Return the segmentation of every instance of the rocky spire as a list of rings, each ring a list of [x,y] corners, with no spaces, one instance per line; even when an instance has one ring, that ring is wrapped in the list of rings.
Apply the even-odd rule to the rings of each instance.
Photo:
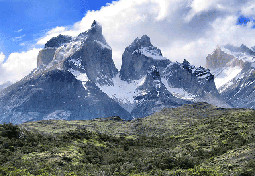
[[[147,47],[152,46],[151,42],[150,37],[146,36],[148,35],[144,35],[140,38],[136,38],[131,45],[131,46],[140,47]]]
[[[133,80],[137,80],[146,75],[147,74],[147,70],[152,66],[157,66],[162,65],[167,66],[170,62],[170,61],[163,57],[160,49],[152,45],[150,39],[147,35],[143,35],[141,38],[137,38],[133,41],[131,45],[126,48],[124,53],[122,57],[122,66],[120,72],[121,79],[126,81]]]
[[[101,33],[102,35],[102,26],[95,20],[94,20],[91,26],[91,29],[90,30],[94,33]]]
[[[225,67],[227,63],[233,60],[234,58],[234,56],[228,54],[223,51],[222,50],[220,47],[217,47],[212,54],[209,54],[206,58],[206,68],[213,69],[222,68],[220,67]]]

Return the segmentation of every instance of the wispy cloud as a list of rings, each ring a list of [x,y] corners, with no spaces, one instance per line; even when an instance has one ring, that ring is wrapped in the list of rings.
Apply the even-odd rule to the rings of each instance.
[[[19,33],[23,31],[23,29],[20,29],[14,32]]]
[[[22,40],[26,35],[24,33],[23,35],[12,38],[12,41],[17,42],[22,41]]]

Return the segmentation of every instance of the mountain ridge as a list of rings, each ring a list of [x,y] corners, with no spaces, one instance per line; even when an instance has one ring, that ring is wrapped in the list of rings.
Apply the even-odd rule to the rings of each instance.
[[[96,118],[100,116],[104,117],[117,115],[125,119],[137,118],[141,118],[160,110],[165,107],[177,107],[187,103],[191,103],[199,101],[206,101],[213,104],[224,107],[230,107],[220,96],[214,84],[214,78],[210,71],[202,67],[196,67],[191,65],[188,61],[184,60],[183,63],[172,62],[163,56],[161,50],[152,45],[149,37],[145,35],[140,38],[136,38],[125,50],[122,56],[122,65],[120,71],[116,68],[112,58],[112,49],[107,43],[102,33],[102,27],[98,22],[94,21],[90,29],[80,34],[76,37],[71,38],[67,36],[60,35],[51,39],[45,44],[45,48],[38,54],[38,67],[19,82],[13,85],[1,92],[0,101],[0,109],[3,116],[0,122],[11,122],[20,123],[29,120],[42,120],[52,114],[59,118],[72,120]],[[56,85],[52,80],[51,77],[55,77],[53,72],[59,72],[63,74],[71,73],[74,77],[68,82],[66,82],[66,94],[75,95],[75,97],[66,98],[64,90],[61,94],[54,94],[54,89],[61,90],[61,86]],[[41,98],[40,102],[34,94],[40,90],[45,97],[48,97],[49,101],[46,105]],[[76,89],[86,94],[81,100],[76,101]],[[52,108],[46,107],[57,100],[54,99],[59,99],[59,107]],[[50,79],[43,83],[49,87],[46,87],[38,82],[45,79],[45,75],[48,75]],[[34,107],[33,103],[37,103],[41,110],[34,108],[29,108],[29,106]],[[39,110],[46,113],[33,117]],[[30,83],[32,79],[39,86],[34,88],[34,84]],[[76,88],[72,87],[76,82],[80,82]],[[68,99],[72,99],[75,103],[71,103]],[[24,92],[21,87],[25,89],[30,91]],[[17,97],[23,97],[21,102]],[[81,105],[85,108],[79,111]],[[42,109],[52,109],[47,112]],[[75,109],[72,104],[77,104]],[[71,109],[66,105],[68,102]],[[83,114],[76,111],[84,112]]]

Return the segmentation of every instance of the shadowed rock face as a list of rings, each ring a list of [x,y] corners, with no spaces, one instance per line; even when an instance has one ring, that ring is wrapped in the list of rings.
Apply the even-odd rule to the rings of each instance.
[[[182,105],[185,104],[191,103],[190,101],[186,101],[175,97],[167,90],[166,86],[162,83],[160,74],[158,69],[154,66],[152,66],[152,67],[148,69],[146,78],[143,84],[138,87],[137,90],[139,90],[140,94],[139,95],[135,97],[136,103],[136,107],[131,111],[132,116],[141,118],[149,115],[155,112],[159,111],[165,107],[177,107]]]
[[[196,67],[191,65],[188,61],[184,60],[183,63],[175,63],[166,68],[164,72],[165,76],[168,81],[169,85],[173,86],[171,87],[182,88],[192,94],[197,95],[202,97],[206,95],[206,93],[210,92],[218,96],[218,92],[215,86],[214,80],[214,76],[211,74],[209,70],[202,67],[200,67],[196,68]]]
[[[4,96],[0,98],[1,110],[2,117],[0,123],[6,122],[19,123],[31,120],[35,121],[45,119],[64,119],[68,120],[89,119],[104,117],[116,116],[118,115],[124,119],[131,119],[131,115],[127,112],[105,94],[92,82],[88,81],[84,85],[79,81],[68,71],[54,70],[41,75],[38,75],[32,79],[15,84],[10,87],[6,91]]]
[[[112,84],[111,80],[118,72],[117,68],[116,68],[112,59],[112,49],[107,43],[102,33],[102,28],[95,20],[92,25],[90,30],[80,34],[75,41],[82,41],[82,43],[78,50],[72,54],[68,57],[66,59],[64,63],[64,69],[67,70],[71,69],[76,70],[83,73],[87,73],[88,79],[96,83],[103,84]]]
[[[63,45],[63,44],[71,42],[72,38],[73,37],[62,35],[61,34],[56,37],[54,37],[48,41],[45,45],[45,48],[57,48]]]

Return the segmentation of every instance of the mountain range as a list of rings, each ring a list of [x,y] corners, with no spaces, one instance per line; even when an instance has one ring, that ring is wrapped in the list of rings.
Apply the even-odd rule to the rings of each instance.
[[[2,90],[0,94],[0,123],[8,122],[17,123],[21,123],[31,121],[55,119],[72,120],[81,120],[99,118],[114,116],[119,116],[123,119],[128,120],[135,118],[141,118],[152,114],[166,107],[171,108],[177,107],[186,104],[191,104],[195,102],[207,102],[216,106],[228,108],[232,107],[249,108],[255,108],[254,95],[255,77],[254,66],[255,68],[254,60],[255,52],[244,45],[237,47],[229,45],[223,47],[223,49],[219,47],[209,56],[208,54],[206,68],[193,66],[186,59],[181,63],[177,62],[173,62],[163,56],[161,50],[153,45],[147,35],[135,39],[125,50],[122,56],[122,65],[120,70],[117,69],[112,58],[112,50],[105,39],[102,33],[102,27],[95,20],[88,31],[82,33],[75,37],[60,35],[51,39],[46,43],[44,48],[39,52],[37,60],[37,68],[28,75],[18,82]]]

